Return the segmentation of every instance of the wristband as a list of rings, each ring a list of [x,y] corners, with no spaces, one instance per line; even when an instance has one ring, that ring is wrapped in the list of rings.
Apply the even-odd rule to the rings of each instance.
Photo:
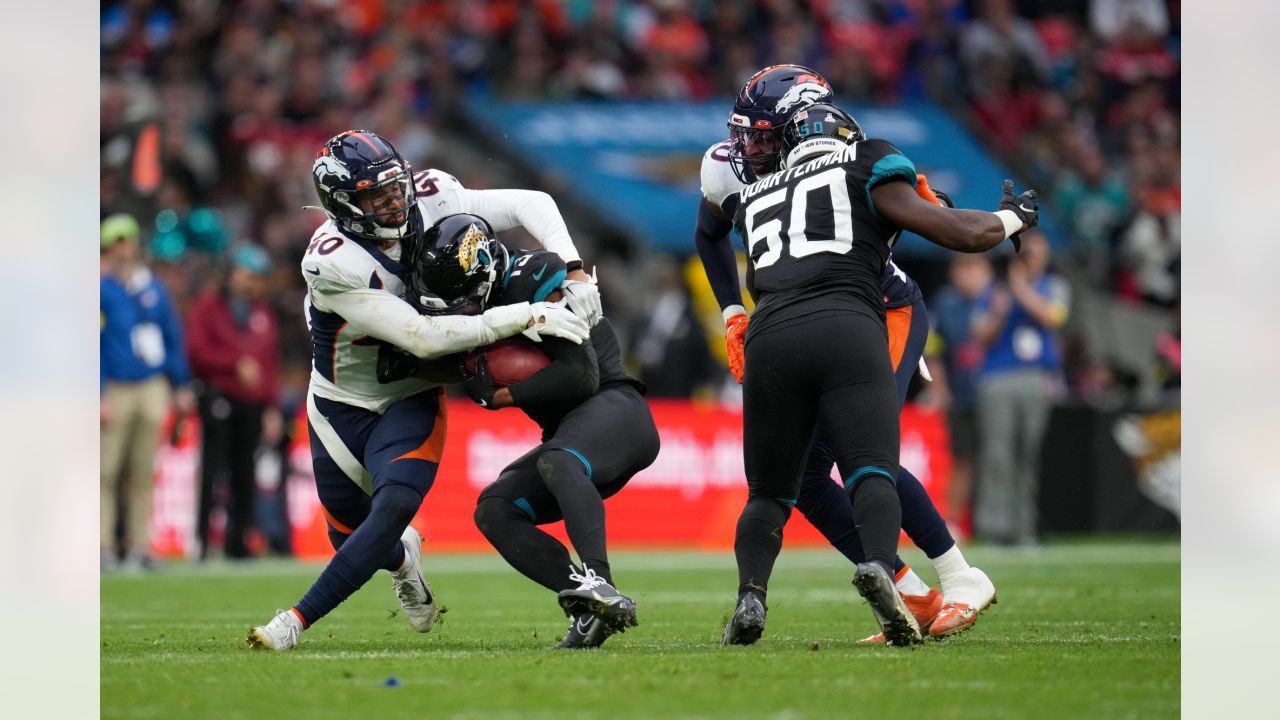
[[[1024,227],[1024,223],[1014,211],[1005,209],[997,211],[993,214],[1003,223],[1006,238],[1023,231]]]
[[[745,315],[747,310],[741,305],[735,305],[726,306],[722,311],[723,320],[727,323],[732,318],[738,315]]]

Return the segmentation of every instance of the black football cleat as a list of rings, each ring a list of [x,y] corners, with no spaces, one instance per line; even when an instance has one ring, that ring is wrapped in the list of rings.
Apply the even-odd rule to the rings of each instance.
[[[587,614],[574,617],[564,638],[554,647],[562,649],[592,649],[600,647],[613,632],[604,620],[593,614]]]
[[[585,570],[585,574],[578,574],[575,568],[571,568],[570,579],[580,583],[578,588],[561,591],[558,595],[558,601],[567,616],[576,617],[593,614],[603,621],[611,633],[624,631],[628,627],[638,626],[635,601],[620,593],[616,588],[589,569]]]
[[[869,604],[887,642],[891,645],[904,647],[923,642],[918,623],[898,591],[892,578],[883,568],[874,563],[858,564],[853,582],[859,593]]]
[[[751,645],[758,641],[763,633],[767,611],[766,607],[754,593],[748,592],[741,597],[734,614],[725,628],[721,641],[721,645]]]

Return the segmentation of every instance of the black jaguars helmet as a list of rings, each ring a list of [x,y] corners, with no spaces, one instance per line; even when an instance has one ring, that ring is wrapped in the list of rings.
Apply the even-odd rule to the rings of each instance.
[[[739,181],[750,183],[779,169],[781,155],[779,148],[781,130],[797,111],[818,102],[832,103],[834,97],[829,83],[816,71],[800,65],[776,65],[761,70],[750,78],[737,97],[728,124],[730,135],[729,162]]]
[[[866,138],[863,131],[851,115],[832,104],[818,103],[796,112],[782,130],[781,149],[784,159],[780,167],[785,168],[795,167],[816,155],[833,152]]]
[[[442,218],[426,231],[414,254],[408,286],[411,300],[421,312],[434,315],[475,314],[483,312],[507,268],[510,256],[486,220],[472,214],[456,214]]]
[[[411,235],[417,213],[416,200],[410,165],[387,140],[374,133],[361,130],[349,130],[330,139],[320,149],[313,164],[313,177],[322,208],[344,234],[370,241],[400,240]]]

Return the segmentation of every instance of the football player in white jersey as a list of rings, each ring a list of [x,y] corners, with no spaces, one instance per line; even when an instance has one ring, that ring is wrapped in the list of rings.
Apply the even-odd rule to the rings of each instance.
[[[701,200],[694,243],[726,322],[726,346],[731,372],[740,383],[744,375],[744,341],[749,321],[739,287],[736,255],[731,237],[732,223],[721,208],[726,198],[755,181],[779,170],[781,130],[795,113],[816,103],[833,101],[830,85],[817,71],[798,65],[777,65],[760,70],[748,80],[737,97],[729,119],[730,139],[712,145],[703,156],[701,167]],[[923,631],[938,637],[964,631],[976,621],[978,613],[995,601],[995,587],[981,570],[969,566],[920,482],[904,467],[895,482],[902,507],[902,526],[914,543],[929,555],[940,575],[942,592],[930,587],[899,558],[895,560],[895,579],[899,590]],[[852,507],[844,490],[829,479],[834,459],[821,427],[810,451],[796,508],[841,552],[855,563],[862,562],[864,552],[854,525]],[[890,259],[880,278],[890,333],[890,349],[901,404],[924,347],[929,323],[923,298],[917,285]],[[944,193],[934,193],[920,174],[916,191],[931,202],[952,205]],[[864,642],[884,642],[883,634],[876,634]],[[726,642],[743,642],[746,638],[726,638]]]
[[[302,631],[327,614],[383,567],[393,573],[393,586],[411,627],[428,633],[437,617],[437,603],[421,573],[421,539],[410,523],[434,480],[443,449],[446,425],[445,401],[438,383],[414,377],[383,385],[376,378],[377,355],[383,342],[395,345],[425,359],[467,351],[522,332],[535,341],[550,335],[581,344],[601,311],[598,291],[587,275],[553,201],[544,193],[521,190],[469,191],[450,175],[433,169],[415,174],[390,142],[369,131],[347,131],[325,142],[312,167],[322,208],[330,218],[315,231],[300,266],[308,289],[305,309],[311,333],[313,368],[308,395],[310,443],[317,489],[337,554],[297,604],[249,632],[250,646],[278,650],[292,649]],[[461,212],[483,213],[498,231],[521,226],[569,264],[561,303],[521,303],[495,307],[478,316],[424,316],[403,299],[408,258],[425,229],[439,217]]]

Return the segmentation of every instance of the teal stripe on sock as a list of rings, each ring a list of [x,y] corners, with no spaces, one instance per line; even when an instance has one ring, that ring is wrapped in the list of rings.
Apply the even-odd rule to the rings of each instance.
[[[879,475],[884,477],[896,485],[894,477],[886,470],[882,468],[874,466],[866,466],[858,470],[843,482],[847,492],[851,490],[859,480],[869,475]]]

